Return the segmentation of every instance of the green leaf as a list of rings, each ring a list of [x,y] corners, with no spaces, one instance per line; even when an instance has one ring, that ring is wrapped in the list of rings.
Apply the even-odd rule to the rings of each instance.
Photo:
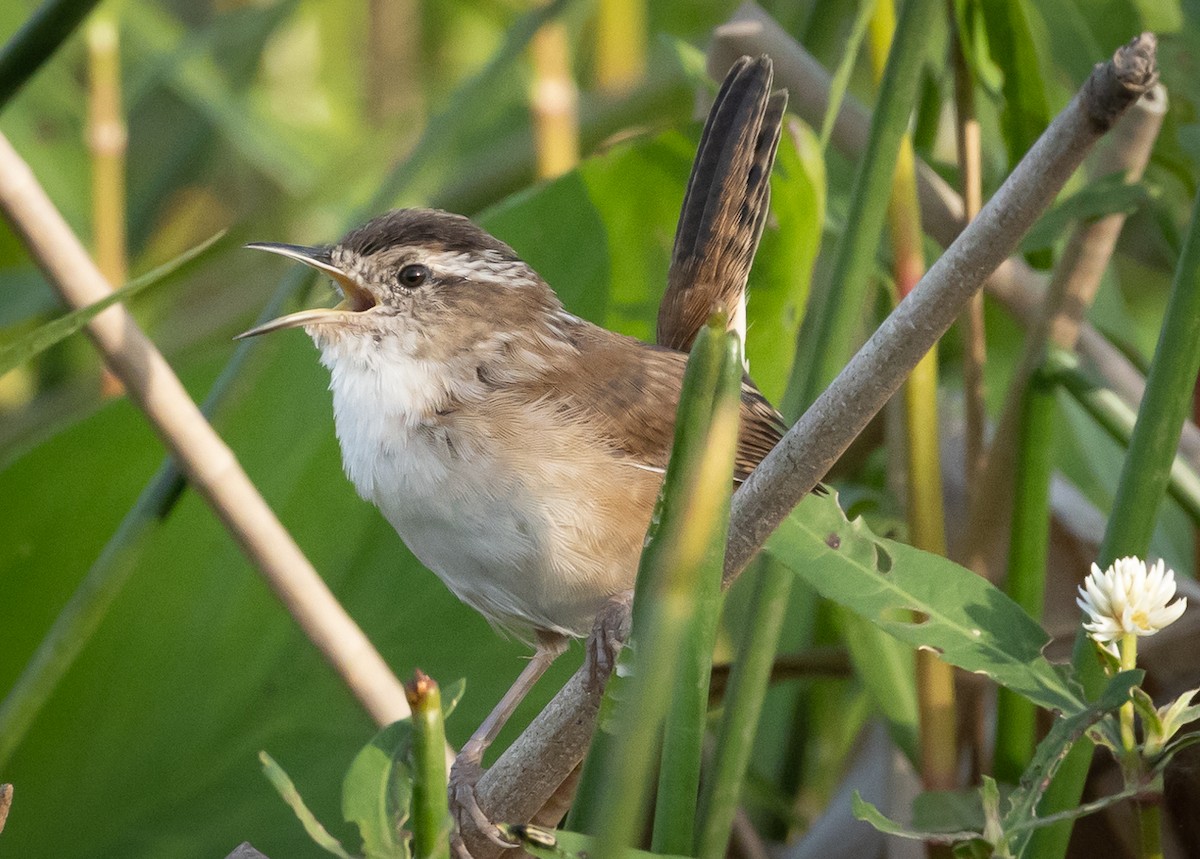
[[[278,763],[265,751],[259,751],[259,757],[265,774],[282,798],[292,809],[313,841],[328,852],[343,859],[352,859],[352,857],[315,817],[305,804],[291,779]]]
[[[1111,679],[1097,700],[1081,711],[1056,720],[1038,747],[1016,790],[1010,795],[1009,808],[1003,818],[1002,825],[1007,841],[1006,847],[1016,856],[1021,856],[1036,828],[1047,825],[1050,821],[1039,819],[1037,813],[1039,803],[1070,750],[1085,734],[1087,730],[1113,712],[1130,699],[1131,691],[1144,677],[1144,671],[1134,670],[1121,673]]]
[[[0,348],[0,377],[84,327],[91,319],[110,306],[127,300],[148,288],[168,282],[172,276],[185,272],[207,254],[223,236],[222,231],[174,259],[133,280],[103,299],[85,307],[80,308],[41,326],[16,340]]]
[[[1021,242],[1020,249],[1024,254],[1049,248],[1077,221],[1090,221],[1112,214],[1130,214],[1149,203],[1152,198],[1150,190],[1142,183],[1127,183],[1122,174],[1112,174],[1089,184],[1057,204],[1043,215],[1033,226]]]
[[[940,832],[920,831],[906,827],[890,819],[871,803],[864,799],[856,789],[852,801],[852,811],[856,819],[865,821],[881,832],[899,837],[925,841],[930,843],[948,845],[980,838],[978,832],[967,830]]]
[[[343,780],[342,795],[342,811],[344,819],[358,826],[363,842],[363,849],[368,859],[410,859],[408,840],[401,835],[401,829],[408,818],[412,798],[413,776],[409,761],[413,739],[411,719],[402,719],[383,729],[355,756]]]
[[[1049,639],[1048,634],[1010,599],[986,580],[945,558],[873,535],[862,520],[847,521],[833,496],[808,496],[767,542],[765,549],[827,598],[859,614],[910,645],[934,649],[947,663],[981,674],[1047,708],[1073,714],[1086,707],[1079,691],[1061,667],[1053,665],[1041,654]]]
[[[983,17],[986,23],[990,57],[1000,66],[1003,76],[1004,105],[1001,117],[1010,165],[1015,165],[1049,124],[1050,112],[1044,81],[1046,72],[1041,66],[1025,0],[982,0]]]
[[[1004,79],[1003,72],[991,55],[983,9],[984,0],[954,0],[955,20],[959,41],[964,56],[976,79],[992,95],[997,96],[1001,93]]]

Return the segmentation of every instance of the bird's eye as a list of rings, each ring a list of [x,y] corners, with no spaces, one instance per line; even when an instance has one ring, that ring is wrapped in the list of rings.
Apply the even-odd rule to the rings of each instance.
[[[427,280],[430,274],[430,270],[425,265],[419,264],[411,264],[403,267],[400,271],[398,279],[401,286],[411,289],[419,286]]]

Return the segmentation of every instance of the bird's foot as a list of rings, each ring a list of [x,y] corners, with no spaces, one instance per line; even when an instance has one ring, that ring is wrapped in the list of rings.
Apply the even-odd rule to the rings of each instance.
[[[471,859],[462,840],[461,833],[468,824],[498,846],[505,848],[518,846],[503,838],[499,829],[487,816],[480,807],[476,794],[476,787],[484,772],[482,765],[483,747],[470,740],[456,758],[449,775],[449,800],[451,812],[457,825],[452,845],[458,859]]]
[[[631,632],[631,612],[633,591],[625,591],[610,598],[598,614],[595,624],[586,644],[586,663],[588,667],[589,687],[594,691],[600,691],[615,668],[621,651]]]

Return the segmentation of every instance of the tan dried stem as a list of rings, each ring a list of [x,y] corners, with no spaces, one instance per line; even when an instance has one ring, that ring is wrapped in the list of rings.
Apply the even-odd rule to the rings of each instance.
[[[88,61],[88,112],[86,138],[91,164],[92,210],[92,236],[97,265],[110,283],[121,284],[127,280],[125,169],[126,165],[127,133],[121,103],[120,46],[118,28],[110,15],[97,13],[87,25],[86,34]],[[121,392],[121,383],[106,367],[101,381],[104,396],[118,396]]]
[[[1018,424],[1023,393],[1048,344],[1067,350],[1076,349],[1085,315],[1091,306],[1126,219],[1125,213],[1114,213],[1095,220],[1078,223],[1072,231],[1024,343],[1022,355],[1006,393],[1005,400],[977,491],[989,500],[986,506],[978,505],[971,508],[965,554],[968,566],[983,571],[996,541],[1007,532],[1006,524],[1011,514]],[[1166,90],[1160,85],[1146,93],[1121,120],[1089,166],[1091,175],[1098,178],[1120,173],[1131,183],[1139,181],[1148,163],[1167,108]]]
[[[983,292],[973,296],[959,322],[963,331],[963,380],[965,427],[964,452],[964,477],[968,492],[969,510],[979,509],[981,496],[977,490],[979,477],[984,466],[986,417],[985,391],[983,370],[986,359]],[[975,109],[975,82],[955,30],[952,49],[955,75],[956,141],[964,219],[968,223],[976,217],[982,206],[982,161],[981,128]],[[954,9],[951,1],[950,14],[953,21]]]
[[[532,38],[530,48],[533,70],[532,90],[530,100],[533,121],[538,179],[549,179],[562,175],[575,167],[579,159],[579,140],[578,91],[572,75],[570,58],[571,48],[566,24],[559,20],[552,20],[543,25]]]
[[[343,680],[356,699],[379,725],[386,725],[409,714],[402,687],[376,650],[339,603],[255,488],[229,448],[211,428],[161,354],[123,306],[117,305],[98,315],[88,326],[88,335],[197,489],[303,630]],[[41,187],[31,169],[0,134],[0,207],[54,288],[71,308],[84,307],[111,294],[112,288]]]

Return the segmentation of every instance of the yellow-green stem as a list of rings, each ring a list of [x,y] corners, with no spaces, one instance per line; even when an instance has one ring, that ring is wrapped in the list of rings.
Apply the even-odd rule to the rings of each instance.
[[[533,115],[538,177],[544,179],[554,178],[569,171],[577,164],[579,157],[578,93],[571,71],[569,34],[562,20],[552,20],[543,25],[533,37],[530,46],[533,69],[531,108]]]
[[[1136,741],[1134,731],[1134,709],[1132,701],[1122,705],[1120,712],[1120,727],[1122,742],[1127,755],[1132,755],[1136,747]],[[1125,633],[1119,643],[1120,665],[1121,671],[1133,670],[1136,666],[1137,637],[1134,633]]]
[[[946,555],[937,412],[937,354],[934,348],[917,364],[904,389],[907,438],[908,514],[911,541],[917,547],[942,555]],[[931,652],[920,651],[917,661],[921,776],[928,789],[954,789],[957,747],[953,669]],[[905,133],[900,142],[887,215],[895,278],[901,298],[909,293],[924,273],[922,235],[916,191],[915,160],[910,136]],[[896,25],[894,4],[889,0],[881,0],[876,4],[869,28],[869,44],[872,67],[877,83],[882,77]]]
[[[1163,851],[1161,834],[1162,828],[1161,812],[1158,798],[1147,801],[1140,801],[1135,804],[1139,825],[1140,846],[1142,859],[1163,859]]]

